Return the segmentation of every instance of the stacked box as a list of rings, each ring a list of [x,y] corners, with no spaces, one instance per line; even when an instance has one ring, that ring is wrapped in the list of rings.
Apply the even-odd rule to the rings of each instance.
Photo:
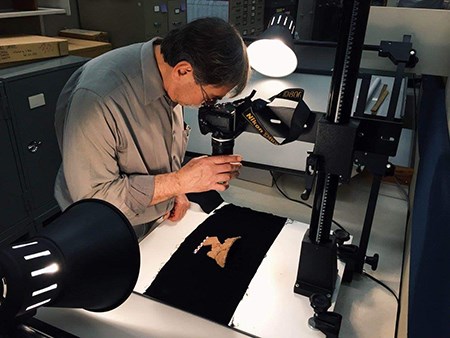
[[[0,64],[3,64],[22,61],[28,61],[48,58],[66,55],[68,54],[68,43],[66,39],[57,38],[35,35],[25,35],[21,36],[10,36],[0,37]]]

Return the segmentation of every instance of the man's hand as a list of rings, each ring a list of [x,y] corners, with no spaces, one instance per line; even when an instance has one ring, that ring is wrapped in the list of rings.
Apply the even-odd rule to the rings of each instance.
[[[177,196],[188,193],[209,191],[210,190],[225,191],[229,186],[229,181],[234,178],[238,177],[242,158],[240,155],[218,155],[209,157],[205,156],[198,157],[191,160],[186,165],[176,172],[157,175],[155,177],[155,184],[154,195],[150,204],[153,205]]]
[[[174,205],[171,211],[167,213],[164,217],[164,220],[168,219],[169,220],[173,222],[175,222],[181,220],[184,216],[189,208],[190,204],[189,200],[188,199],[185,194],[181,194],[183,195],[179,195],[175,196],[174,201]]]
[[[242,158],[238,155],[218,155],[208,157],[204,156],[195,158],[190,161],[176,173],[181,186],[185,189],[186,192],[200,192],[212,190],[225,191],[229,186],[229,181],[239,175],[239,170],[242,166],[241,162]]]

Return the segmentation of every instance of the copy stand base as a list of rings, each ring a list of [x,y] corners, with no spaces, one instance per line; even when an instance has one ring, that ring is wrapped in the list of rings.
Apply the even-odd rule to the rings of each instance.
[[[308,321],[308,325],[313,328],[318,330],[325,334],[327,338],[338,338],[342,319],[342,317],[340,314],[333,312],[327,312],[323,313],[317,313],[312,317]]]
[[[331,236],[329,242],[321,244],[317,244],[312,242],[309,237],[309,229],[305,234],[302,243],[298,270],[296,282],[294,288],[294,292],[308,297],[315,293],[327,295],[332,295],[334,290],[337,277],[337,250],[334,236]]]
[[[342,318],[343,317],[339,314],[331,311],[327,311],[331,305],[331,297],[321,294],[314,294],[309,297],[310,300],[310,304],[314,311],[314,316],[308,319],[308,324],[311,328],[319,330],[325,334],[327,338],[337,338],[339,334]]]

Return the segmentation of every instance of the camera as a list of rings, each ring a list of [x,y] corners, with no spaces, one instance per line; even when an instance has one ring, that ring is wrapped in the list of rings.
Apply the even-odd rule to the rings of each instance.
[[[213,105],[200,106],[198,116],[200,132],[204,135],[211,133],[212,155],[231,154],[233,153],[234,139],[244,131],[247,123],[243,115],[248,109],[251,109],[251,101],[243,99],[232,102],[220,103]]]
[[[252,100],[257,91],[253,90],[249,96],[232,102],[220,103],[212,105],[204,105],[199,108],[198,118],[200,132],[204,135],[212,133],[211,141],[212,145],[212,155],[233,154],[234,139],[247,129],[247,125],[252,126],[254,130],[274,145],[279,145],[286,144],[295,140],[310,126],[314,123],[314,117],[309,108],[302,99],[304,89],[294,88],[284,90],[267,101],[260,99]],[[284,122],[268,107],[268,103],[273,101],[276,98],[280,98],[292,100],[298,102],[296,107],[292,115],[290,124],[288,125]],[[285,140],[281,142],[277,141],[273,135],[284,136]]]

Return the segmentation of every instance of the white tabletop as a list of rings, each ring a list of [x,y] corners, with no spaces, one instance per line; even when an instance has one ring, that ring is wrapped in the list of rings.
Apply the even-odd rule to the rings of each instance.
[[[39,309],[37,318],[80,337],[238,337],[247,336],[243,333],[263,337],[323,337],[323,334],[308,327],[307,322],[313,314],[308,298],[294,293],[293,289],[297,273],[301,242],[308,225],[289,219],[271,247],[252,280],[246,293],[236,310],[229,325],[235,330],[163,304],[138,293],[144,293],[159,271],[187,236],[209,216],[193,203],[190,209],[182,221],[176,223],[165,221],[154,230],[140,243],[141,255],[141,268],[135,291],[124,304],[113,310],[105,313],[94,313],[83,310],[48,308]],[[339,275],[343,273],[343,264],[338,261]],[[334,301],[340,284],[340,276],[338,278]]]

